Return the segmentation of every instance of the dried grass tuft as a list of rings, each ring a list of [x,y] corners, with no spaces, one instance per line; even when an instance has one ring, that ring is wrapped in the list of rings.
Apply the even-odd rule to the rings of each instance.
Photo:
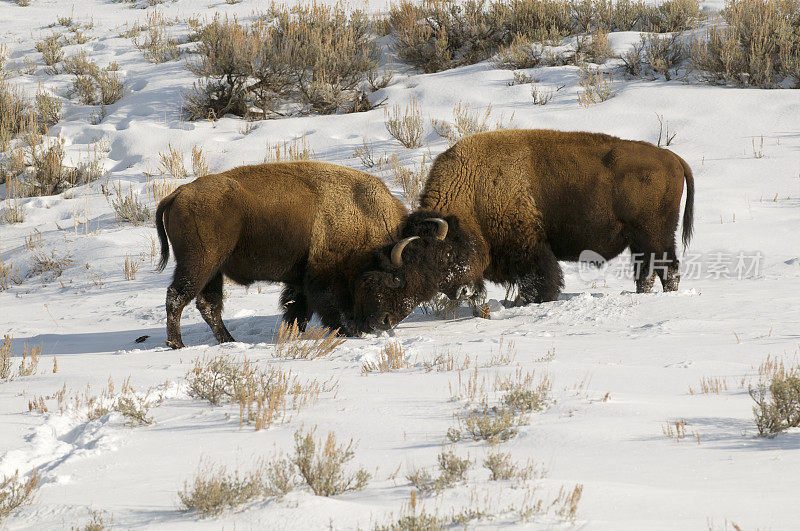
[[[0,483],[0,524],[16,509],[21,506],[32,501],[34,495],[36,490],[40,485],[37,470],[33,469],[27,479],[21,479],[18,471],[11,476],[4,476]]]
[[[417,98],[413,96],[409,101],[408,105],[403,108],[398,104],[385,109],[385,126],[390,135],[397,140],[405,147],[410,149],[422,146],[422,139],[424,130],[422,118]]]
[[[266,429],[274,423],[288,420],[292,412],[296,412],[309,403],[315,403],[322,392],[330,392],[336,388],[337,383],[332,381],[320,382],[315,379],[303,382],[289,371],[282,371],[278,369],[261,369],[246,358],[239,361],[223,355],[208,359],[198,357],[194,366],[186,376],[189,386],[189,396],[206,400],[213,405],[220,405],[226,403],[236,403],[239,407],[239,425],[253,424],[256,430]]]
[[[411,365],[401,344],[397,341],[389,341],[379,353],[378,361],[374,362],[368,361],[362,364],[362,374],[368,374],[374,372],[389,372],[410,367]]]
[[[315,359],[329,355],[339,346],[344,343],[345,339],[338,336],[338,329],[332,330],[322,326],[312,326],[301,332],[296,323],[289,324],[282,321],[275,339],[275,357],[287,359]]]
[[[118,222],[128,222],[136,225],[140,225],[152,222],[151,212],[145,203],[141,201],[138,194],[134,193],[132,186],[129,186],[127,193],[123,191],[122,185],[119,181],[112,186],[112,191],[113,195],[110,200],[112,206],[115,212],[116,216]]]

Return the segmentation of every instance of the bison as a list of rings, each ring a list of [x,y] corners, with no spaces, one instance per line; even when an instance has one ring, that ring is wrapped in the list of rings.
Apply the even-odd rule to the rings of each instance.
[[[577,261],[583,251],[593,251],[608,261],[629,247],[637,260],[634,273],[637,293],[650,291],[657,273],[665,292],[678,289],[679,273],[675,236],[685,180],[687,193],[683,218],[682,243],[687,246],[692,235],[694,187],[691,169],[678,155],[645,142],[625,140],[604,134],[542,130],[502,130],[465,137],[435,159],[417,208],[408,218],[402,231],[405,238],[412,238],[404,255],[405,265],[391,271],[409,288],[393,288],[387,285],[358,302],[378,311],[374,306],[391,310],[393,301],[412,299],[416,305],[442,291],[452,299],[470,290],[473,301],[485,293],[484,280],[517,286],[521,303],[554,301],[563,287],[563,275],[558,261]],[[382,306],[374,301],[389,301]]]
[[[173,348],[183,348],[180,329],[181,310],[195,297],[198,309],[220,343],[234,340],[222,321],[223,293],[223,275],[240,284],[247,285],[257,281],[281,282],[285,284],[281,297],[285,321],[298,324],[302,331],[314,312],[323,324],[345,335],[355,335],[378,328],[386,330],[413,310],[399,303],[400,313],[386,312],[372,304],[373,313],[356,312],[354,293],[364,294],[381,285],[398,286],[399,279],[384,270],[402,266],[402,253],[409,240],[398,241],[407,210],[379,179],[365,173],[328,163],[300,161],[239,167],[222,173],[202,177],[181,186],[159,203],[155,217],[161,248],[160,271],[166,266],[171,243],[176,264],[173,281],[166,292],[167,345]]]

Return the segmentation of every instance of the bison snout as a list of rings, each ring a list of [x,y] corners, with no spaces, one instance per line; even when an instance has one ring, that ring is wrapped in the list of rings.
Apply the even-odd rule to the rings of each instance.
[[[386,331],[391,329],[394,325],[389,314],[390,313],[385,313],[382,319],[377,320],[373,324],[373,328],[376,329]]]

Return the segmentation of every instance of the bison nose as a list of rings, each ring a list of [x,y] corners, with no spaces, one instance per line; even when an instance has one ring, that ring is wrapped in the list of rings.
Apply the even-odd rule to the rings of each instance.
[[[371,328],[374,330],[378,330],[387,331],[391,329],[393,325],[389,313],[385,313],[383,318],[377,317],[371,322]]]

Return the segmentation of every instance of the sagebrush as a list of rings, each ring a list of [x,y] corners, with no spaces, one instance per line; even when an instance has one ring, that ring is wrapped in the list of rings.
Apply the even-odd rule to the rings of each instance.
[[[264,119],[289,113],[317,112],[324,114],[365,110],[365,96],[360,88],[365,76],[377,66],[377,48],[371,31],[369,18],[360,10],[347,11],[341,6],[330,7],[316,4],[291,8],[274,5],[252,25],[247,26],[234,19],[216,17],[210,22],[198,28],[196,34],[198,58],[189,63],[189,68],[200,78],[193,91],[187,94],[185,109],[191,119],[216,118],[229,113],[252,119]]]

